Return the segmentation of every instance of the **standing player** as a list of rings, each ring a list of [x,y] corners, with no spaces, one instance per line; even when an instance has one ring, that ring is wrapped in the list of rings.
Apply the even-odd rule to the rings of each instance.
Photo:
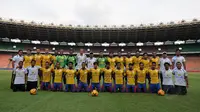
[[[152,56],[150,59],[150,67],[152,67],[151,63],[152,65],[152,62],[155,62],[156,64],[156,69],[160,68],[159,67],[159,62],[160,58],[157,56],[155,55],[157,55],[155,51],[154,53],[153,51]]]
[[[97,60],[99,67],[99,68],[103,69],[101,68],[105,68],[106,63],[106,59],[103,55],[103,53],[104,52],[100,51],[100,55],[98,59]]]
[[[140,65],[139,69],[136,70],[137,76],[138,92],[146,92],[146,79],[147,71],[144,67],[144,63],[140,62],[139,67]]]
[[[73,49],[70,49],[69,54],[68,58],[67,56],[66,64],[69,65],[69,62],[72,62],[73,64],[73,69],[75,69],[76,63],[76,58],[77,57],[73,56]]]
[[[115,68],[115,63],[116,61],[114,57],[113,56],[113,52],[110,52],[109,55],[108,59],[107,57],[107,62],[111,63],[110,64],[110,68],[114,70]]]
[[[166,94],[173,94],[174,92],[173,76],[173,73],[171,69],[170,68],[170,63],[166,62],[165,61],[164,66],[166,68],[162,69],[160,76],[162,80],[161,84],[162,82],[162,88]]]
[[[133,68],[133,64],[131,63],[129,63],[129,66],[126,71],[125,76],[127,82],[126,85],[126,92],[136,92],[136,87],[135,87],[137,80],[136,72]]]
[[[80,81],[78,85],[78,92],[82,91],[83,90],[86,92],[90,91],[88,89],[88,82],[87,84],[88,80],[87,82],[88,78],[88,74],[89,72],[86,68],[86,64],[84,61],[82,64],[82,68],[78,71],[77,79],[78,77]]]
[[[23,61],[19,61],[18,67],[16,67],[15,72],[15,74],[13,78],[14,78],[13,87],[13,92],[20,91],[25,91],[25,81],[26,77],[25,77],[27,73],[25,69],[23,67]]]
[[[151,68],[150,67],[150,60],[148,58],[148,54],[146,52],[143,54],[143,58],[139,61],[142,62],[144,64],[144,68],[147,69]]]
[[[50,67],[50,63],[48,61],[45,63],[45,67],[41,68],[40,80],[41,78],[42,80],[41,87],[39,87],[43,90],[50,90],[51,86],[50,83],[51,85],[51,79],[53,68]]]
[[[23,59],[23,51],[22,50],[18,50],[18,54],[13,57],[12,60],[12,67],[13,69],[11,79],[11,83],[10,88],[13,89],[14,78],[15,72],[16,69],[19,64],[20,61],[24,62],[23,61],[24,57]]]
[[[76,56],[77,64],[76,69],[78,70],[82,68],[82,63],[84,62],[85,64],[87,56],[84,54],[84,50],[82,49],[80,49],[80,54],[79,52]]]
[[[119,62],[117,62],[117,66],[116,69],[113,70],[113,77],[115,84],[114,88],[114,92],[121,91],[119,92],[124,92],[123,84],[124,76],[124,71],[125,70],[121,69],[121,63]]]
[[[32,52],[31,49],[27,49],[27,53],[24,57],[24,65],[23,63],[24,67],[25,68],[26,68],[30,66],[31,64],[32,59],[34,59],[34,56],[30,53]]]
[[[94,62],[96,62],[96,58],[94,56],[93,58],[93,53],[91,51],[89,58],[86,59],[87,68],[90,70],[90,69],[94,68]]]
[[[115,59],[116,63],[119,62],[120,62],[121,67],[119,68],[124,69],[124,60],[125,62],[124,57],[121,56],[121,52],[118,52],[118,55]]]
[[[62,80],[64,73],[63,67],[62,69],[59,62],[57,62],[56,65],[55,69],[53,71],[52,78],[53,76],[52,80],[53,79],[52,83],[53,81],[53,91],[62,91],[62,84],[63,78]]]
[[[35,60],[31,60],[31,66],[28,67],[27,70],[28,75],[27,78],[28,76],[27,81],[27,86],[26,90],[29,91],[34,88],[36,89],[37,87],[38,81],[39,69],[42,67],[38,66],[35,66],[36,62]]]
[[[101,71],[98,67],[98,63],[96,62],[94,62],[94,68],[91,68],[89,73],[91,76],[91,81],[92,79],[91,83],[92,82],[91,86],[91,90],[95,90],[100,91],[100,83],[101,75]]]
[[[51,65],[53,63],[52,60],[52,56],[53,55],[49,54],[49,49],[45,49],[45,53],[42,57],[42,67],[46,67],[46,62],[47,62]]]
[[[54,68],[57,62],[56,57],[57,59],[58,53],[58,51],[56,49],[53,56],[52,54],[52,61],[53,61],[52,65]]]
[[[102,68],[103,83],[102,91],[107,92],[111,92],[112,90],[112,73],[113,71],[110,67],[110,63],[108,62],[106,62],[106,68]]]
[[[36,53],[34,56],[34,60],[36,60],[36,66],[38,66],[42,67],[42,54],[40,53],[40,49],[38,49],[37,48]]]
[[[177,94],[180,95],[186,95],[187,93],[187,88],[185,87],[188,87],[188,76],[187,78],[188,75],[186,71],[185,71],[183,67],[182,69],[182,63],[181,62],[177,62],[176,65],[176,67],[173,71],[174,76],[175,74],[175,89]]]
[[[64,53],[63,49],[60,50],[60,54],[59,57],[58,55],[56,59],[58,63],[60,63],[61,68],[65,68],[67,59],[67,57],[68,56],[64,55]]]
[[[131,53],[129,51],[127,54],[127,58],[126,56],[125,61],[126,69],[130,68],[129,67],[129,64],[132,64],[133,62],[133,58],[131,57]]]
[[[179,62],[181,63],[182,67],[182,68],[186,70],[186,68],[185,61],[186,61],[184,57],[180,55],[182,54],[181,53],[179,49],[177,49],[176,52],[176,57],[175,55],[172,59],[172,67],[175,68],[176,68],[176,63]]]
[[[150,80],[150,91],[153,93],[157,93],[160,88],[159,77],[159,71],[155,68],[157,67],[157,63],[156,62],[152,62],[151,66],[152,66],[150,70],[149,69],[148,73]]]
[[[134,65],[134,69],[138,69],[139,68],[139,64],[142,57],[140,56],[140,52],[138,50],[136,53],[136,56],[133,56],[132,58]]]
[[[73,62],[69,62],[68,64],[68,68],[65,72],[65,78],[64,76],[65,86],[65,91],[68,92],[68,91],[75,92],[76,90],[75,83],[76,71],[73,67]]]

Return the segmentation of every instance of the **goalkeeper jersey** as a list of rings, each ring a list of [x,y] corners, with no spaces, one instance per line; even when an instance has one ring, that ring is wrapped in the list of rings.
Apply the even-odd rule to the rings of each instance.
[[[66,64],[66,62],[67,56],[63,55],[60,55],[56,57],[56,62],[59,62],[61,67],[64,68]]]
[[[69,62],[72,62],[73,64],[73,68],[75,68],[76,61],[76,57],[74,56],[68,56],[67,61],[67,66]]]
[[[105,68],[106,62],[106,58],[105,57],[101,57],[97,59],[98,65],[99,63],[99,68]]]

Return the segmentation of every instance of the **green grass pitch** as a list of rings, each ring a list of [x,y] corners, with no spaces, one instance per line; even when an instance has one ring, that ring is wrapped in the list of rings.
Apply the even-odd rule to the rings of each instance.
[[[137,93],[133,94],[129,93],[99,93],[99,97],[92,97],[87,93],[74,93],[54,92],[50,92],[38,91],[38,95],[33,96],[26,92],[18,92],[14,93],[9,89],[11,72],[7,71],[0,71],[0,112],[200,112],[200,108],[199,104],[200,98],[200,74],[196,73],[189,73],[189,84],[188,95],[184,96],[170,95],[163,96],[159,96],[155,94],[145,93],[147,94]]]

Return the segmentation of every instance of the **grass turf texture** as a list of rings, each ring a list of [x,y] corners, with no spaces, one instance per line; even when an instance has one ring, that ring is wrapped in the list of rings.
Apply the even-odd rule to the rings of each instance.
[[[199,87],[200,83],[200,74],[196,73],[189,73],[189,80],[190,86],[188,90],[188,95],[184,96],[170,95],[163,96],[159,96],[155,94],[145,93],[147,94],[138,93],[132,94],[134,93],[99,93],[99,97],[92,97],[87,93],[74,93],[54,92],[38,91],[38,95],[30,95],[29,92],[18,92],[14,93],[9,89],[10,83],[11,72],[7,71],[0,71],[0,112],[134,112],[132,111],[141,112],[200,112],[199,100],[200,102],[200,91]]]

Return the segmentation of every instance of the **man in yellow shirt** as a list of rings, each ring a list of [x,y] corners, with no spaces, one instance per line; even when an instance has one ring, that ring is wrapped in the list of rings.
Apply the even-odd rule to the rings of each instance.
[[[137,80],[138,92],[146,92],[146,79],[147,71],[148,70],[144,69],[144,63],[140,62],[139,67],[140,65],[140,68],[136,70],[137,78]]]
[[[147,69],[151,68],[150,67],[150,60],[148,58],[148,54],[146,52],[143,54],[143,58],[139,61],[142,62],[144,64],[144,68]]]
[[[152,62],[152,66],[150,70],[148,72],[150,80],[150,91],[153,93],[157,93],[160,88],[159,79],[159,72],[156,68],[156,63],[154,62]]]
[[[133,68],[133,64],[131,62],[129,65],[129,69],[126,70],[125,77],[127,82],[126,85],[126,92],[136,92],[136,87],[135,89],[136,81],[137,81],[136,78],[136,72]]]
[[[92,84],[91,85],[91,89],[89,90],[95,90],[100,91],[100,86],[101,72],[99,68],[98,67],[98,63],[96,62],[94,62],[93,66],[94,64],[94,68],[91,68],[89,72],[90,76],[91,76],[91,80]]]
[[[75,84],[76,70],[72,67],[74,67],[73,62],[69,62],[68,64],[68,68],[65,72],[65,78],[64,76],[65,86],[65,91],[67,92],[72,91],[70,92],[75,92],[76,90]]]
[[[80,80],[78,86],[78,90],[76,91],[80,92],[83,91],[88,92],[89,91],[88,86],[88,76],[89,72],[86,68],[86,63],[84,62],[82,62],[82,68],[79,70],[78,71],[77,76],[79,79]]]
[[[138,50],[136,53],[136,56],[133,56],[132,59],[134,65],[134,69],[137,68],[138,69],[139,68],[139,64],[142,57],[141,55],[140,57],[140,52]]]
[[[31,52],[33,51],[31,49],[27,49],[27,53],[24,57],[24,65],[23,63],[24,67],[25,68],[26,68],[30,66],[31,66],[31,62],[33,58],[34,60],[34,57]]]
[[[42,67],[42,54],[40,53],[40,49],[38,49],[37,48],[36,53],[34,56],[34,60],[36,60],[36,66],[38,66]]]
[[[150,59],[150,68],[152,66],[152,62],[155,62],[156,64],[156,69],[160,68],[159,67],[160,58],[157,56],[156,57],[156,52],[154,52],[153,51],[152,56]]]
[[[108,59],[107,57],[107,62],[111,63],[110,64],[110,68],[112,69],[115,69],[116,60],[113,56],[113,52],[110,52],[109,55]]]
[[[125,57],[125,61],[126,69],[129,69],[129,64],[132,64],[133,62],[133,58],[131,57],[131,53],[129,51],[127,54],[127,57]]]
[[[110,63],[108,62],[106,62],[106,68],[104,68],[102,69],[103,83],[102,91],[107,92],[112,92],[112,73],[113,71],[110,67]]]
[[[119,62],[117,62],[117,66],[116,69],[114,69],[113,73],[113,77],[115,85],[114,88],[114,92],[121,91],[119,92],[124,92],[123,84],[124,76],[124,69],[121,69],[121,63]]]
[[[62,79],[63,81],[62,77],[63,79],[64,70],[60,67],[60,63],[56,63],[56,66],[54,70],[53,71],[53,75],[52,73],[53,79],[53,90],[56,91],[62,91]]]
[[[49,49],[45,49],[45,53],[42,57],[42,66],[45,67],[45,63],[47,62],[51,65],[53,63],[52,60],[52,56],[53,55],[49,54]]]
[[[124,69],[124,65],[125,61],[124,63],[125,60],[123,56],[122,57],[121,52],[118,52],[118,56],[116,57],[115,58],[116,63],[119,62],[120,62],[121,67],[119,68]]]

